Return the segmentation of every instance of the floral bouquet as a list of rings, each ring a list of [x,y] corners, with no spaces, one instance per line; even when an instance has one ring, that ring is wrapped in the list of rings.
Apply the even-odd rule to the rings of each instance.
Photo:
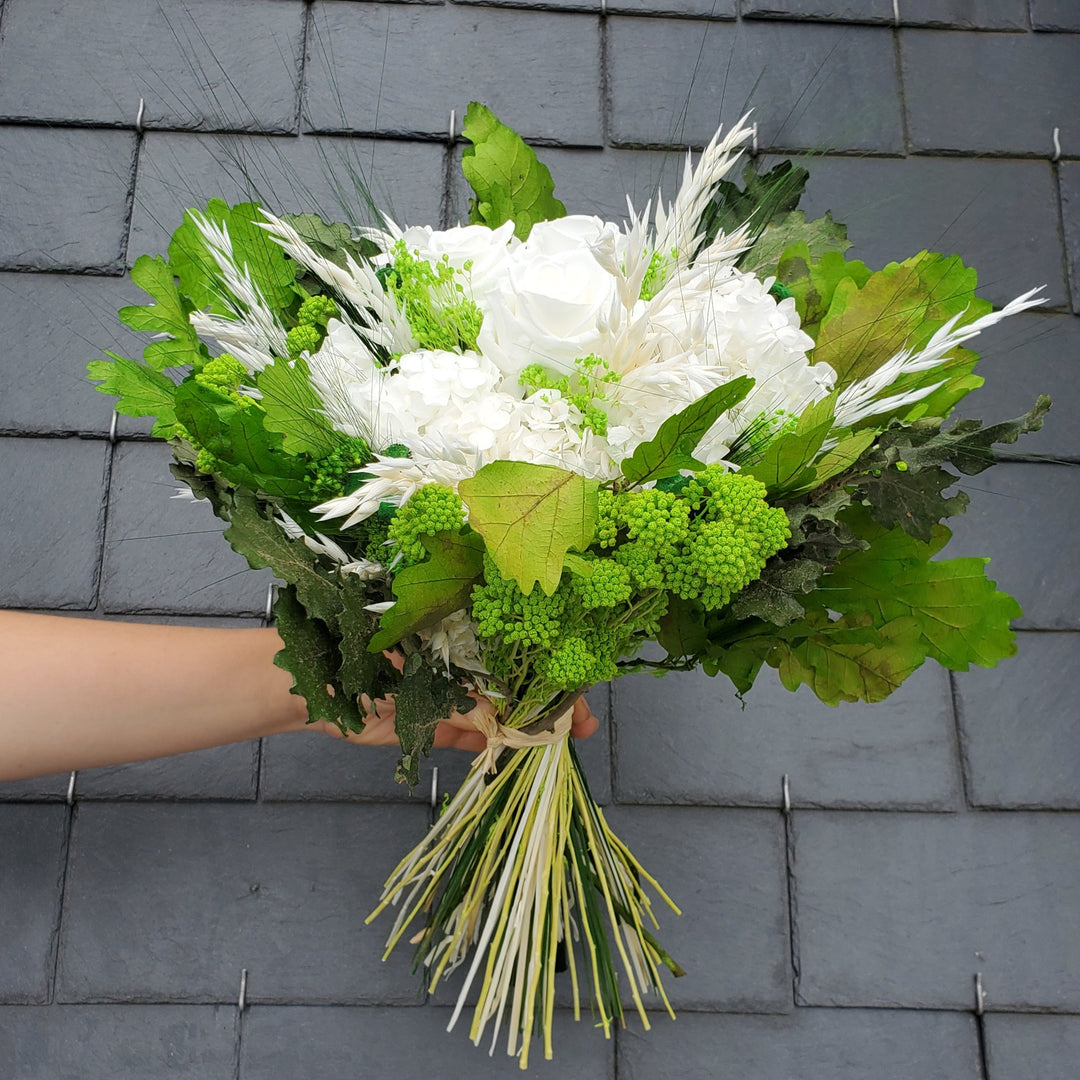
[[[706,147],[675,198],[617,224],[566,213],[535,154],[483,106],[471,105],[462,167],[475,195],[464,228],[346,227],[309,214],[274,216],[252,203],[187,212],[164,258],[139,257],[131,275],[154,302],[121,310],[126,325],[155,335],[140,361],[113,356],[88,368],[124,414],[155,416],[154,433],[173,445],[175,475],[229,524],[224,536],[255,567],[270,567],[285,584],[274,605],[286,667],[313,720],[333,721],[345,734],[361,731],[377,697],[395,695],[400,779],[412,784],[440,719],[485,697],[495,708],[474,711],[488,746],[426,836],[389,877],[377,910],[395,909],[386,952],[407,939],[430,987],[463,968],[452,1028],[471,999],[473,1041],[507,1032],[507,1049],[525,1068],[534,1034],[549,1057],[558,972],[566,970],[576,1017],[585,999],[606,1035],[631,1001],[648,1027],[643,995],[665,995],[660,971],[681,972],[657,939],[647,886],[671,901],[604,821],[567,734],[582,689],[634,670],[723,672],[742,694],[767,663],[790,690],[805,682],[825,702],[883,699],[928,657],[956,671],[1011,655],[1017,604],[985,577],[983,558],[934,559],[951,535],[941,521],[966,507],[955,481],[993,464],[992,447],[1039,427],[1048,399],[1010,423],[944,422],[961,398],[981,383],[966,342],[1001,319],[1040,302],[1029,292],[998,311],[974,295],[975,273],[955,257],[922,252],[877,271],[846,257],[846,229],[828,217],[810,222],[796,207],[808,174],[788,163],[730,178],[751,131],[741,124]]]

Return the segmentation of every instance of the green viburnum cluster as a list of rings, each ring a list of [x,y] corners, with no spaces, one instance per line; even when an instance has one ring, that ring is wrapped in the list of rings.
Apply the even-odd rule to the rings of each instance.
[[[373,459],[366,440],[350,436],[329,454],[312,463],[311,467],[305,475],[305,479],[310,485],[312,496],[320,502],[335,498],[354,490],[363,482],[364,476],[357,471]]]
[[[557,375],[537,363],[526,366],[519,375],[519,384],[524,387],[529,395],[553,390],[558,392],[561,398],[578,409],[582,416],[581,434],[588,430],[601,437],[607,437],[608,414],[599,403],[606,399],[605,387],[618,382],[620,378],[601,357],[591,354],[574,360],[576,370],[573,375]]]
[[[422,542],[422,537],[431,537],[444,532],[457,532],[464,525],[464,510],[461,500],[451,488],[438,484],[429,484],[420,488],[394,515],[388,526],[387,538],[390,542],[391,555],[397,566],[406,567],[425,561],[429,554]]]
[[[295,359],[305,352],[315,352],[321,345],[326,333],[328,321],[339,316],[339,309],[331,297],[316,294],[303,301],[297,313],[297,325],[287,332],[286,341],[290,358]]]
[[[474,350],[483,319],[479,307],[467,296],[462,277],[445,256],[435,265],[410,252],[402,239],[393,248],[393,263],[379,273],[384,287],[393,295],[404,312],[410,328],[421,349],[451,351]]]

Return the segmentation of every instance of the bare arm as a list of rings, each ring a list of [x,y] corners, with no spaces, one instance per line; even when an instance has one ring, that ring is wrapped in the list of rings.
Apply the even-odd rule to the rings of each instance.
[[[305,728],[307,717],[304,699],[290,693],[291,676],[272,662],[282,643],[274,629],[219,629],[124,623],[0,611],[0,781],[163,756]],[[439,726],[435,744],[479,751],[484,742],[467,717],[456,715]],[[372,745],[395,745],[393,701],[381,700],[363,733],[349,740]],[[590,735],[597,725],[583,701],[575,710],[573,735]],[[310,727],[335,734],[332,725],[318,724]]]

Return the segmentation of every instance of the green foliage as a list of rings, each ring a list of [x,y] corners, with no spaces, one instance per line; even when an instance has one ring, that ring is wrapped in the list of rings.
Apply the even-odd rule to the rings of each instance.
[[[311,384],[309,366],[304,358],[297,358],[292,364],[283,358],[276,358],[273,364],[267,366],[256,376],[256,385],[262,396],[260,403],[265,415],[263,423],[267,431],[282,435],[281,448],[289,454],[308,454],[318,459],[334,453],[345,443],[347,437],[334,430],[325,415],[322,402]]]
[[[426,561],[403,569],[393,577],[395,604],[382,615],[379,632],[371,639],[368,647],[373,653],[390,648],[409,635],[433,624],[455,611],[468,606],[473,586],[480,574],[483,564],[483,544],[475,532],[466,531],[421,537],[423,545],[430,556]]]
[[[629,572],[625,567],[611,559],[604,558],[591,561],[592,571],[588,576],[574,577],[573,586],[586,610],[614,607],[630,599],[633,589]]]
[[[777,279],[793,293],[799,314],[801,329],[815,339],[821,322],[828,312],[838,285],[848,279],[857,289],[866,284],[872,273],[864,262],[845,260],[840,252],[828,251],[816,256],[807,243],[794,243],[783,251],[777,263]]]
[[[126,306],[119,311],[119,319],[133,330],[164,336],[164,340],[156,340],[145,347],[143,357],[147,365],[159,372],[171,367],[189,365],[199,368],[208,357],[207,351],[200,341],[188,317],[195,307],[181,292],[174,280],[174,271],[163,258],[142,255],[135,262],[130,272],[131,280],[154,299],[154,304]]]
[[[703,465],[692,456],[701,440],[720,416],[743,400],[753,387],[755,380],[742,376],[714,389],[662,423],[653,439],[639,445],[630,458],[623,460],[620,467],[625,478],[632,484],[641,485],[651,481],[676,475],[685,469],[700,469]]]
[[[286,310],[296,298],[295,265],[259,223],[265,221],[257,204],[245,203],[231,207],[222,199],[211,199],[202,216],[226,228],[236,266],[245,270],[270,308],[276,311]],[[169,265],[179,281],[180,290],[190,298],[196,308],[228,313],[229,309],[222,304],[223,289],[220,268],[195,225],[189,209],[169,244]]]
[[[448,717],[453,710],[468,712],[475,704],[460,685],[425,664],[420,654],[414,653],[406,660],[402,679],[396,694],[395,728],[402,750],[402,756],[398,764],[396,778],[414,787],[419,781],[419,762],[421,757],[430,753],[439,721]]]
[[[805,557],[782,560],[775,560],[768,564],[759,578],[749,583],[732,602],[731,613],[737,619],[757,618],[777,626],[786,626],[805,615],[805,608],[795,597],[813,593],[823,572],[823,565]]]
[[[794,426],[789,426],[766,444],[758,460],[743,466],[743,472],[763,482],[772,498],[813,488],[817,483],[817,473],[812,463],[833,427],[836,395],[833,394],[805,408]]]
[[[498,460],[483,467],[474,476],[459,483],[458,492],[468,507],[470,525],[482,537],[487,550],[503,575],[513,578],[527,595],[537,581],[546,594],[552,594],[561,580],[565,553],[572,549],[583,552],[593,539],[597,515],[598,483],[556,467]]]
[[[833,220],[829,212],[819,219],[807,221],[804,211],[793,210],[768,224],[754,244],[739,260],[739,268],[756,274],[761,278],[777,275],[778,268],[793,246],[805,252],[807,262],[817,262],[829,254],[838,258],[850,247],[846,226]]]
[[[483,579],[477,582],[471,593],[472,607],[471,614],[477,624],[479,635],[484,638],[500,637],[504,642],[548,650],[562,633],[570,592],[564,588],[555,589],[550,595],[534,588],[526,595],[514,579],[503,575],[489,554],[483,558]]]
[[[659,624],[658,643],[673,657],[696,657],[705,653],[709,644],[709,638],[705,623],[705,609],[699,600],[685,600],[677,596],[672,596],[665,614]]]
[[[516,235],[524,241],[536,222],[565,216],[565,206],[553,196],[554,185],[548,170],[517,134],[503,124],[483,105],[473,102],[468,107],[462,133],[472,144],[463,151],[462,170],[476,197],[470,201],[469,222],[495,228],[509,220],[514,222]]]
[[[351,227],[343,223],[326,223],[318,215],[307,213],[294,215],[281,215],[281,219],[295,229],[302,240],[320,256],[343,268],[347,266],[347,255],[357,263],[376,254],[378,248],[369,241],[353,241]]]
[[[363,481],[365,474],[356,472],[373,459],[370,450],[364,439],[339,436],[340,441],[332,452],[314,462],[305,474],[305,480],[310,487],[312,497],[320,501],[325,501],[355,490]],[[385,533],[380,540],[386,540]]]
[[[388,538],[391,542],[390,557],[400,557],[395,565],[408,567],[427,559],[428,552],[423,543],[423,539],[443,533],[457,533],[464,524],[464,509],[460,498],[451,488],[438,484],[427,484],[420,488],[396,513],[389,524]]]
[[[133,417],[152,416],[157,419],[152,434],[169,439],[176,431],[174,404],[176,385],[164,374],[145,364],[108,352],[111,359],[92,361],[87,366],[87,377],[101,383],[97,388],[100,392],[113,395],[119,399],[114,406],[116,412]]]
[[[341,575],[341,610],[338,616],[340,640],[339,645],[341,660],[338,676],[341,685],[346,694],[356,699],[365,693],[374,698],[380,695],[381,688],[391,681],[394,675],[392,667],[383,655],[371,652],[367,646],[379,627],[379,616],[365,609],[369,600],[363,585],[352,575]]]

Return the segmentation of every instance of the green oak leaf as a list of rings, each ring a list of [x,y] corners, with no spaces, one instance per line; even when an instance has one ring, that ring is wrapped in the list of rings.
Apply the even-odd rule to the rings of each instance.
[[[302,356],[291,363],[280,357],[256,375],[256,384],[261,395],[260,404],[264,412],[263,425],[267,431],[279,433],[283,436],[282,447],[288,454],[308,454],[316,458],[326,457],[345,441],[345,437],[335,430],[325,415],[323,403],[311,384],[309,366]]]
[[[303,696],[307,705],[309,722],[326,721],[333,723],[344,733],[363,731],[364,725],[363,715],[353,695],[345,690],[337,679],[342,660],[334,635],[321,620],[312,617],[300,602],[293,585],[288,585],[279,591],[274,608],[277,629],[284,646],[275,656],[274,663],[293,675],[291,692]]]
[[[861,288],[873,274],[867,265],[859,260],[847,261],[838,251],[826,251],[817,257],[806,242],[797,242],[784,249],[777,262],[776,273],[778,281],[792,291],[800,318],[800,328],[815,340],[819,326],[829,309],[837,287],[843,280],[851,280],[856,288]]]
[[[189,365],[200,366],[209,355],[188,318],[195,307],[188,298],[182,295],[174,280],[174,272],[164,258],[142,255],[135,262],[130,271],[131,280],[154,299],[154,304],[125,306],[119,310],[119,319],[133,330],[165,336],[145,347],[143,357],[148,366],[160,372],[170,367]]]
[[[371,653],[368,646],[379,626],[379,616],[365,609],[369,599],[363,585],[352,575],[342,575],[341,598],[342,608],[338,616],[341,661],[338,673],[340,683],[346,693],[356,698],[365,693],[374,698],[382,696],[392,685],[392,668],[383,656]]]
[[[157,419],[153,433],[166,439],[174,433],[176,424],[174,405],[176,384],[163,373],[143,363],[128,359],[111,352],[105,352],[112,359],[92,361],[87,366],[87,378],[100,382],[96,389],[103,393],[114,395],[119,398],[114,407],[116,412],[132,417],[153,416]]]
[[[694,657],[704,652],[708,645],[708,635],[705,624],[705,611],[699,601],[683,599],[671,593],[666,614],[661,618],[657,642],[673,657]]]
[[[831,621],[822,613],[806,624],[806,636],[789,640],[781,639],[767,659],[777,669],[782,683],[790,691],[805,682],[825,704],[836,705],[841,701],[880,701],[893,692],[925,660],[919,645],[919,628],[914,618],[897,618],[875,629],[864,615],[850,615]]]
[[[692,456],[702,439],[720,416],[743,400],[754,386],[754,380],[744,375],[712,390],[663,422],[652,439],[638,445],[630,457],[622,461],[620,467],[624,476],[631,484],[638,485],[679,474],[684,469],[699,470],[704,466]]]
[[[774,637],[766,635],[754,635],[713,650],[702,661],[703,671],[712,678],[721,673],[727,676],[740,696],[748,692],[752,687],[760,670],[774,646]]]
[[[899,526],[912,536],[925,542],[932,540],[933,531],[943,518],[963,513],[968,504],[968,496],[962,491],[946,498],[944,491],[958,483],[955,475],[937,466],[917,470],[909,468],[902,471],[893,464],[883,463],[881,467],[859,478],[856,490],[866,502],[869,515],[875,523],[887,529]]]
[[[769,223],[753,245],[739,260],[739,268],[756,274],[760,277],[778,276],[778,268],[794,244],[805,250],[807,262],[816,262],[828,255],[842,261],[842,254],[852,245],[848,239],[846,226],[833,220],[830,213],[819,219],[807,221],[804,211],[793,210]]]
[[[409,635],[436,622],[455,611],[469,606],[472,588],[482,572],[484,546],[480,536],[472,530],[421,537],[421,541],[431,556],[427,560],[399,571],[393,578],[395,604],[382,615],[379,631],[370,639],[367,648],[372,652],[379,652],[392,647]]]
[[[535,222],[565,217],[565,206],[553,196],[554,184],[548,170],[518,135],[503,123],[486,106],[473,102],[468,105],[462,135],[474,145],[466,147],[462,157],[462,170],[476,197],[470,201],[469,222],[495,228],[507,221],[514,221],[517,238],[526,240]]]
[[[748,584],[732,601],[731,613],[736,619],[757,618],[777,626],[786,626],[805,615],[805,608],[795,597],[812,593],[825,569],[822,564],[806,558],[793,558],[784,560],[769,560],[759,579]]]
[[[302,240],[319,255],[343,268],[347,266],[346,254],[358,263],[378,253],[378,248],[371,240],[353,240],[351,227],[343,223],[327,223],[315,213],[281,215],[282,220],[296,230]]]
[[[743,471],[764,483],[771,497],[796,493],[816,485],[816,473],[812,464],[833,426],[836,395],[832,394],[809,406],[803,411],[794,427],[782,431],[767,443],[759,460],[744,466]]]
[[[449,716],[451,711],[468,712],[476,705],[461,685],[428,666],[420,653],[413,653],[406,661],[395,699],[395,729],[403,751],[397,768],[396,779],[413,787],[419,782],[419,759],[431,752],[438,723]]]
[[[496,460],[459,484],[458,493],[469,508],[469,524],[483,539],[486,549],[504,576],[514,579],[527,596],[537,581],[548,596],[559,586],[567,550],[585,551],[594,537],[597,512],[599,482],[552,466]]]

